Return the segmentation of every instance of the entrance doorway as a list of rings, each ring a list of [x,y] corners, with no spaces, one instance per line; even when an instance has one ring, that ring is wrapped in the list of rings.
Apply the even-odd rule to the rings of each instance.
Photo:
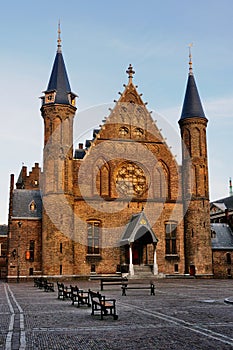
[[[134,241],[132,247],[133,266],[134,265],[146,265],[153,264],[154,254],[154,250],[153,241],[151,235],[149,231],[144,232],[139,230],[135,238],[140,237]]]

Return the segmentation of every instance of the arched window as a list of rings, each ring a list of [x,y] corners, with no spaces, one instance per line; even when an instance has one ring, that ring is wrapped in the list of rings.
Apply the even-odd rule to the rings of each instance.
[[[183,136],[184,150],[185,156],[187,157],[192,155],[191,152],[192,154],[191,147],[191,139],[190,132],[189,130],[185,128],[183,132]]]
[[[124,127],[120,127],[119,132],[119,136],[122,137],[122,138],[127,136],[128,134],[129,136],[129,129],[127,127],[123,126]]]
[[[93,193],[94,195],[105,196],[109,196],[110,192],[110,180],[109,175],[110,177],[110,171],[108,163],[102,158],[100,158],[96,163],[93,174]]]
[[[95,255],[96,254],[100,254],[100,221],[95,220],[91,220],[87,222],[87,254]]]
[[[160,179],[161,193],[161,197],[166,198],[170,198],[170,174],[168,166],[161,160],[159,160],[158,165],[159,165]]]

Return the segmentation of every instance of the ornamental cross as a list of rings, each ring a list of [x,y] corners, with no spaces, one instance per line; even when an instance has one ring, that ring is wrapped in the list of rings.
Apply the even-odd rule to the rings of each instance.
[[[129,82],[131,82],[134,74],[135,74],[135,70],[134,72],[132,65],[130,64],[127,71],[125,72],[128,74]]]

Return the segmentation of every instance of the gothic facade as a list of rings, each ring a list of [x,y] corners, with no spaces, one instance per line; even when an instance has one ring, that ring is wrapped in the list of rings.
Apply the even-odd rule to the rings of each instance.
[[[9,215],[9,239],[8,280],[27,278],[36,275],[63,277],[71,277],[123,273],[133,276],[144,274],[157,276],[190,274],[207,277],[212,276],[212,261],[209,203],[207,146],[206,135],[207,119],[204,113],[193,74],[191,58],[185,97],[181,116],[179,120],[182,150],[182,165],[178,164],[175,158],[137,90],[137,86],[133,82],[135,73],[131,64],[127,70],[128,80],[119,99],[100,128],[93,131],[93,138],[75,150],[73,144],[73,123],[76,112],[76,94],[72,92],[62,54],[60,36],[57,51],[48,86],[42,98],[41,113],[44,125],[43,172],[37,162],[28,175],[27,168],[23,166],[17,181],[11,175]]]

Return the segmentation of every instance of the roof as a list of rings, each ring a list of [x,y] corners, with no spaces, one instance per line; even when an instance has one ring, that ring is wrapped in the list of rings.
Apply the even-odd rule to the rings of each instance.
[[[233,233],[229,225],[224,223],[212,223],[211,226],[211,230],[215,232],[215,234],[211,240],[212,242],[212,249],[215,250],[233,250]]]
[[[13,191],[12,212],[12,217],[19,218],[41,218],[42,216],[42,201],[41,194],[39,190],[30,190],[16,189]],[[34,206],[31,207],[29,206],[34,203]]]
[[[184,119],[189,118],[197,117],[206,119],[204,111],[201,102],[198,91],[193,74],[189,74],[187,84],[183,107],[180,120]]]
[[[46,92],[52,91],[56,91],[55,103],[62,104],[69,104],[68,93],[71,93],[71,90],[67,73],[63,57],[61,50],[58,50],[56,54],[55,60],[53,66],[50,78]]]
[[[121,240],[121,244],[128,244],[132,242],[133,242],[141,237],[147,232],[148,232],[152,235],[151,236],[153,243],[157,243],[159,241],[158,240],[149,224],[145,214],[142,210],[142,212],[137,214],[132,215],[132,216],[129,222],[126,227],[125,231],[123,233]]]
[[[210,203],[212,204],[219,207],[221,209],[220,207],[224,208],[225,205],[225,209],[232,210],[233,210],[233,196],[228,196],[230,197],[221,198],[223,199],[216,200]]]

